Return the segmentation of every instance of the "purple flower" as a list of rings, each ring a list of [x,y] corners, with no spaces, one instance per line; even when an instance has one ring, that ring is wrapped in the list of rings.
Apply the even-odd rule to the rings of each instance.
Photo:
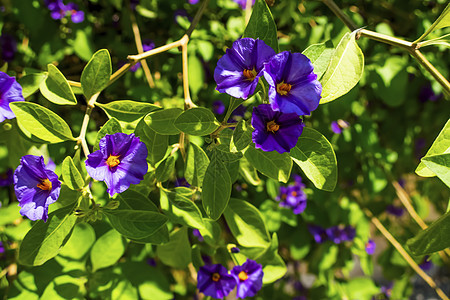
[[[198,0],[187,0],[188,3],[192,5],[194,5],[198,3],[200,1]]]
[[[332,121],[331,125],[331,129],[334,133],[339,134],[343,133],[342,132],[342,130],[336,121]]]
[[[224,113],[225,111],[225,107],[224,103],[220,100],[216,100],[218,101],[214,101],[212,105],[213,112],[220,115]]]
[[[239,105],[231,114],[230,118],[226,121],[229,123],[236,123],[240,121],[244,117],[247,110],[247,107],[243,105]]]
[[[175,182],[175,187],[189,187],[191,186],[184,177],[179,177],[181,178],[177,178]]]
[[[392,293],[393,283],[391,282],[385,285],[381,286],[381,293],[382,293],[389,299]]]
[[[63,0],[45,0],[45,3],[50,11],[51,17],[56,20],[59,20],[63,18],[67,15],[70,15],[73,23],[80,23],[84,21],[84,12],[78,10],[78,6],[74,3],[71,2],[66,5],[64,5]]]
[[[21,162],[14,173],[14,184],[15,192],[21,208],[20,213],[22,216],[26,216],[33,221],[41,219],[46,222],[48,215],[48,207],[58,199],[60,193],[61,183],[55,173],[45,167],[43,156],[26,155],[21,158]]]
[[[404,211],[402,207],[400,207],[392,205],[388,205],[386,208],[386,212],[390,214],[395,216],[400,217],[403,215]]]
[[[200,267],[198,272],[197,279],[197,286],[198,290],[208,296],[215,298],[221,298],[225,297],[233,290],[236,285],[236,279],[231,275],[229,275],[226,268],[220,264],[216,264],[212,265],[207,265]]]
[[[189,16],[186,10],[182,9],[178,9],[174,11],[174,20],[176,24],[179,24],[178,19],[179,17],[184,18],[184,17],[188,19],[190,21],[192,21],[192,17]]]
[[[240,249],[237,247],[232,247],[230,250],[230,252],[236,254],[236,253],[240,253]]]
[[[197,237],[197,238],[199,242],[203,242],[204,240],[204,239],[199,230],[197,229],[193,229],[193,232],[192,232],[195,237]]]
[[[3,61],[8,62],[12,61],[14,57],[15,53],[17,49],[17,43],[15,39],[11,35],[4,33],[0,36],[0,57]]]
[[[142,44],[143,48],[143,50],[144,52],[149,51],[155,48],[155,46],[154,42],[150,39],[145,39]]]
[[[341,231],[339,227],[337,226],[334,226],[330,227],[325,230],[328,237],[331,241],[336,244],[340,244],[342,240],[341,237]]]
[[[423,262],[419,264],[419,266],[422,270],[427,271],[428,271],[432,268],[433,264],[431,261],[429,256],[427,255],[423,258]]]
[[[240,5],[241,9],[244,9],[242,10],[246,9],[247,0],[232,0],[236,3]],[[255,1],[256,0],[252,0],[252,6],[254,5]]]
[[[356,234],[356,230],[353,226],[349,225],[348,225],[341,229],[341,240],[344,241],[351,241],[355,238]]]
[[[11,169],[6,169],[8,170],[4,173],[0,174],[0,186],[9,186],[14,183],[13,172],[13,170]]]
[[[157,264],[156,263],[155,259],[151,258],[148,258],[146,261],[149,266],[156,267]]]
[[[435,93],[430,82],[429,82],[421,88],[418,97],[421,102],[432,101],[434,102],[435,101],[439,100],[443,95],[442,93],[438,94]]]
[[[214,72],[214,78],[217,84],[217,90],[222,93],[226,93],[236,98],[241,98],[246,99],[253,94],[256,88],[263,69],[264,65],[269,59],[275,55],[275,51],[262,40],[249,38],[243,38],[235,41],[230,49],[227,49],[226,54],[221,57]]]
[[[269,91],[269,100],[273,109],[285,113],[295,113],[299,115],[308,115],[318,107],[321,97],[322,86],[317,79],[317,75],[313,73],[313,66],[310,60],[303,54],[284,51],[274,56],[266,65],[264,69],[264,76],[270,86]]]
[[[255,261],[248,259],[245,263],[240,266],[236,266],[230,271],[231,275],[235,278],[237,285],[237,297],[241,298],[252,297],[256,295],[258,291],[262,288],[262,281],[264,273],[263,274],[262,266]]]
[[[367,254],[372,255],[374,254],[376,247],[376,243],[373,241],[375,240],[369,239],[367,243],[365,245],[365,249],[367,253]]]
[[[3,254],[5,252],[5,248],[2,242],[0,240],[0,254]]]
[[[269,104],[262,104],[253,108],[252,120],[251,123],[255,130],[252,133],[252,139],[255,144],[256,148],[260,148],[264,151],[273,151],[275,150],[280,153],[289,152],[296,144],[303,130],[302,120],[294,113],[283,113],[273,110]]]
[[[22,88],[18,82],[16,81],[15,77],[10,77],[5,73],[0,71],[0,122],[2,122],[6,119],[12,119],[16,117],[9,106],[9,103],[17,101],[24,101],[22,93]]]
[[[327,233],[324,228],[321,227],[316,225],[310,224],[308,226],[309,233],[310,232],[312,236],[313,234],[314,240],[318,243],[322,243],[328,239],[328,237]]]
[[[287,207],[292,209],[295,214],[300,214],[305,210],[307,202],[307,197],[303,190],[302,186],[295,184],[296,185],[291,185],[287,187],[281,186],[280,188],[280,192],[276,200],[280,202],[280,207]]]
[[[108,193],[112,196],[117,193],[121,193],[129,188],[130,184],[137,184],[142,180],[148,169],[147,160],[148,150],[143,142],[133,134],[128,135],[123,133],[116,133],[112,135],[107,135],[100,140],[99,145],[100,150],[95,151],[89,155],[85,163],[88,174],[94,179],[100,181],[105,181]]]

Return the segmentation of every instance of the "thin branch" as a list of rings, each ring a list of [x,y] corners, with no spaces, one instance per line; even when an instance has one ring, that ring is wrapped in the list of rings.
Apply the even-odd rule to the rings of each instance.
[[[252,6],[253,1],[251,0],[246,0],[245,15],[245,24],[247,25],[249,21],[251,16]]]
[[[192,102],[192,100],[190,96],[188,74],[188,55],[187,46],[189,39],[189,38],[186,34],[185,37],[185,41],[182,46],[182,74],[183,80],[184,102],[184,106],[185,110],[192,108],[197,106]]]
[[[209,2],[209,0],[204,0],[201,5],[194,18],[191,24],[186,33],[187,36],[190,37],[195,28],[199,22]]]
[[[91,112],[95,105],[97,99],[100,93],[96,93],[89,99],[81,128],[79,137],[77,139],[79,144],[80,142],[84,153],[86,157],[90,154],[88,146],[85,138],[86,136],[87,128],[89,123],[90,117]]]

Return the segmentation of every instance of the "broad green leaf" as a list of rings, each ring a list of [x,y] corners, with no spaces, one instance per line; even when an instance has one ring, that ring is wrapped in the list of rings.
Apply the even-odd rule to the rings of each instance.
[[[126,237],[132,239],[141,239],[152,235],[164,226],[167,221],[167,217],[157,212],[141,210],[118,209],[114,210],[103,210],[104,213],[108,218],[113,228]]]
[[[44,97],[51,102],[61,105],[76,105],[77,101],[75,96],[69,84],[64,76],[57,67],[52,64],[48,64],[48,74],[46,78],[40,86],[40,90]]]
[[[270,152],[266,152],[255,148],[254,144],[250,144],[245,153],[245,157],[250,164],[255,167],[258,171],[267,176],[276,180],[286,183],[289,179],[292,167],[292,160],[289,155],[290,154],[285,153],[281,154],[275,151]]]
[[[230,148],[229,145],[223,144],[219,144],[221,145],[217,145],[215,149],[218,157],[221,161],[225,163],[229,163],[238,162],[243,156],[244,155],[240,152],[230,152]]]
[[[73,259],[78,260],[82,259],[85,254],[87,254],[96,240],[95,232],[93,228],[90,224],[86,223],[78,223],[74,228],[73,232],[70,238],[62,250],[59,252],[58,257],[60,256]]]
[[[320,81],[322,85],[322,98],[319,103],[323,104],[332,101],[348,93],[359,81],[362,75],[364,66],[364,56],[355,39],[356,32],[352,32],[344,35],[333,53],[328,67]]]
[[[10,107],[16,116],[20,125],[32,134],[46,142],[51,143],[57,143],[69,140],[75,140],[67,123],[59,116],[50,110],[37,104],[29,102],[10,102]]]
[[[317,78],[319,81],[326,70],[330,62],[332,56],[334,52],[334,48],[331,41],[327,41],[327,42],[316,44],[311,45],[301,53],[310,59],[314,67],[314,73],[317,74]]]
[[[450,118],[446,123],[441,131],[426,154],[425,157],[427,156],[438,155],[446,153],[450,153]],[[415,171],[419,176],[426,177],[432,177],[436,175],[436,174],[426,167],[425,163],[421,162],[418,166]]]
[[[195,54],[196,53],[193,53],[189,55],[188,62],[189,69],[188,76],[189,87],[191,92],[194,97],[196,97],[203,86],[205,81],[204,77],[204,68],[200,60]]]
[[[396,107],[401,106],[407,99],[407,89],[409,88],[407,67],[409,64],[409,56],[389,56],[381,62],[385,65],[376,66],[375,73],[370,74],[375,77],[373,82],[376,87],[376,92],[382,96],[381,99],[387,106]],[[378,78],[374,76],[379,75]]]
[[[357,278],[353,278],[346,283],[342,285],[343,287],[343,291],[347,299],[372,299],[373,295],[379,294],[380,288],[376,286],[374,282],[371,278],[363,277],[359,277]]]
[[[213,150],[210,163],[207,167],[203,182],[202,198],[203,206],[208,216],[216,221],[221,216],[227,205],[231,194],[231,187],[232,183],[227,169],[225,165],[218,157],[216,150]]]
[[[42,82],[46,79],[47,75],[46,73],[32,73],[24,76],[17,80],[18,82],[22,87],[22,93],[24,98],[26,98],[35,93],[39,88]]]
[[[109,52],[105,49],[101,49],[95,53],[85,67],[82,73],[81,78],[81,84],[83,91],[84,96],[89,100],[93,95],[101,91],[108,86],[112,70],[111,60]]]
[[[252,130],[251,126],[249,126],[245,120],[241,120],[236,127],[233,133],[233,134],[231,142],[231,151],[235,152],[244,150],[252,141]]]
[[[94,272],[100,269],[108,267],[114,265],[121,258],[125,251],[125,243],[123,239],[122,235],[115,230],[111,229],[100,237],[97,240],[93,246],[90,255],[93,271]]]
[[[268,45],[278,53],[279,52],[278,43],[277,32],[277,28],[271,12],[264,0],[256,0],[253,9],[252,14],[245,30],[243,37],[248,37],[256,39],[261,39]]]
[[[421,255],[430,254],[450,247],[450,212],[443,215],[437,220],[430,225],[427,229],[422,231],[413,238],[409,239],[407,243],[408,247],[414,255]]]
[[[170,240],[168,243],[158,246],[157,247],[157,255],[159,258],[165,265],[181,269],[186,268],[191,261],[191,253],[192,249],[189,241],[186,227],[182,227],[175,230],[170,234]]]
[[[11,224],[16,220],[22,217],[19,212],[21,208],[16,203],[12,202],[9,206],[2,206],[0,209],[0,226],[4,226],[10,224]]]
[[[258,209],[248,202],[242,200],[231,198],[227,208],[224,213],[225,219],[233,235],[239,244],[245,247],[256,247],[267,248],[270,243],[270,237],[261,214]]]
[[[85,290],[84,284],[86,280],[81,280],[69,275],[66,274],[55,277],[51,282],[49,282],[41,296],[41,299],[63,300],[66,299],[84,299],[83,291]]]
[[[62,174],[64,182],[69,188],[73,190],[77,190],[83,188],[85,183],[85,182],[81,174],[75,165],[71,157],[67,156],[63,162],[62,165]]]
[[[155,175],[158,182],[164,182],[168,180],[169,180],[175,169],[175,164],[176,160],[174,155],[170,155],[160,163],[157,167],[155,171]]]
[[[50,214],[47,222],[39,220],[26,235],[19,248],[19,260],[20,264],[31,266],[39,266],[57,255],[61,249],[69,239],[75,225],[77,218],[72,212],[74,206],[69,206],[60,209]]]
[[[75,38],[72,42],[69,38],[67,41],[72,47],[74,51],[81,59],[85,61],[89,61],[92,56],[93,56],[95,48],[93,44],[92,29],[93,27],[88,26],[81,29],[76,30],[75,34]]]
[[[433,172],[449,187],[450,187],[450,153],[446,153],[444,154],[438,155],[426,156],[421,159],[429,169]]]
[[[187,156],[184,176],[189,183],[194,186],[201,187],[204,179],[205,173],[210,161],[208,157],[202,148],[191,142],[188,147],[187,152]]]
[[[418,43],[424,39],[428,34],[435,30],[436,30],[450,26],[450,2],[438,18],[429,28],[422,36],[417,39],[414,43]]]
[[[139,102],[130,100],[120,100],[118,101],[113,101],[106,104],[102,104],[97,102],[95,105],[99,107],[106,113],[109,118],[116,118],[121,124],[125,128],[128,123],[132,123],[136,125],[139,120],[143,117],[149,113],[154,111],[160,109],[160,107],[155,105],[143,102]]]
[[[199,228],[203,228],[203,224],[202,215],[198,207],[192,200],[181,195],[173,192],[166,191],[162,189],[160,191],[160,204],[163,211],[173,222],[188,226],[199,229]]]
[[[286,274],[287,270],[285,263],[281,257],[278,253],[278,238],[276,233],[274,233],[271,240],[270,244],[267,248],[265,252],[256,259],[257,262],[263,265],[263,269],[264,275],[263,280],[263,284],[267,284],[272,283],[277,280],[281,278]]]
[[[212,220],[208,218],[203,218],[203,228],[199,228],[199,230],[205,241],[205,242],[214,247],[216,247],[220,246],[221,241],[223,242],[223,240],[221,240],[221,229],[220,225],[215,221]]]
[[[318,188],[327,191],[333,191],[337,182],[337,163],[335,153],[331,144],[322,134],[315,130],[307,127],[305,127],[295,147],[291,149],[290,153],[293,160],[302,170],[305,174],[313,183]]]
[[[104,124],[98,132],[93,147],[94,151],[99,150],[99,143],[101,139],[107,135],[111,135],[119,132],[123,132],[122,128],[120,123],[116,118],[112,117]]]
[[[152,129],[145,123],[143,118],[136,127],[135,134],[140,137],[141,141],[144,142],[148,150],[148,155],[147,160],[154,166],[162,159],[163,159],[165,155],[168,148],[168,137],[170,136],[165,135],[161,135],[157,133]]]
[[[249,183],[255,186],[259,185],[261,182],[260,177],[259,179],[258,173],[255,167],[251,164],[248,161],[244,156],[239,162],[239,172],[244,179]]]
[[[159,134],[168,135],[174,135],[180,133],[180,131],[174,124],[175,120],[183,113],[183,110],[179,108],[171,108],[167,109],[161,110],[148,114],[145,118],[145,121],[148,126]]]
[[[206,135],[211,133],[219,127],[219,123],[216,119],[214,115],[209,109],[199,107],[190,109],[182,113],[175,121],[174,125],[181,131],[191,135],[200,136]]]

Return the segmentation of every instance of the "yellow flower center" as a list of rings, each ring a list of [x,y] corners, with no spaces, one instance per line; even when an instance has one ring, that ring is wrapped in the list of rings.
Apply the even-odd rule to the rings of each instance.
[[[297,196],[297,192],[295,191],[294,191],[290,194],[295,197]]]
[[[41,183],[37,184],[37,187],[43,190],[44,190],[48,191],[52,189],[52,184],[48,178],[41,180]]]
[[[253,81],[257,74],[256,70],[253,68],[252,70],[244,69],[243,74],[249,81]]]
[[[120,164],[119,155],[115,156],[113,155],[111,155],[107,158],[106,163],[109,167],[114,167]]]
[[[221,277],[219,273],[213,273],[211,277],[212,280],[216,282],[217,282],[219,281]]]
[[[287,83],[282,82],[278,84],[277,85],[277,92],[281,95],[285,95],[290,91],[292,87],[291,85]]]
[[[241,271],[238,275],[238,278],[241,280],[239,281],[244,281],[248,279],[248,275],[245,271]]]
[[[276,124],[275,121],[271,120],[273,121],[268,122],[266,126],[267,127],[267,131],[274,133],[279,130],[280,126],[281,125]]]

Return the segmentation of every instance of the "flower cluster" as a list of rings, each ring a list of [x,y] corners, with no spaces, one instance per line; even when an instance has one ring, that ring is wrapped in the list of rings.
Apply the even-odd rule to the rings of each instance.
[[[50,11],[51,17],[55,20],[59,20],[67,16],[70,16],[73,23],[80,23],[84,21],[84,12],[79,10],[76,4],[71,2],[66,5],[63,2],[63,0],[45,0],[45,4]]]
[[[280,192],[276,200],[280,202],[279,206],[291,208],[293,210],[294,214],[298,214],[302,213],[305,209],[307,204],[307,197],[304,191],[305,186],[302,182],[301,176],[295,175],[295,183],[291,184],[286,187],[282,186],[280,188]]]
[[[24,98],[22,94],[22,88],[18,82],[16,81],[15,77],[10,77],[5,73],[0,71],[0,122],[2,122],[6,119],[12,119],[16,117],[9,106],[9,103],[17,101],[24,101]]]
[[[264,77],[269,86],[268,96],[270,104],[261,104],[253,109],[252,125],[255,129],[252,134],[252,139],[256,147],[266,151],[276,151],[280,153],[289,152],[296,144],[302,132],[303,126],[300,116],[309,114],[318,107],[321,96],[322,87],[313,71],[313,66],[310,60],[303,54],[285,51],[278,54],[261,40],[249,38],[242,38],[234,42],[232,48],[226,50],[226,54],[219,60],[214,73],[214,78],[217,84],[217,90],[222,93],[226,93],[233,97],[246,99],[255,93],[260,77]]]
[[[13,175],[13,171],[12,169],[8,169],[7,171],[1,174],[0,175],[0,186],[8,186],[14,183]]]
[[[338,226],[333,226],[325,229],[319,226],[310,224],[308,225],[308,229],[311,234],[314,238],[317,243],[322,243],[329,240],[336,244],[339,244],[345,241],[352,241],[356,235],[356,231],[354,227],[348,225],[344,227]]]
[[[200,292],[204,293],[206,296],[210,296],[214,298],[221,298],[225,297],[237,286],[237,297],[242,298],[251,297],[255,296],[262,287],[262,283],[263,273],[262,266],[253,260],[248,259],[244,264],[236,266],[228,273],[227,269],[223,266],[221,264],[207,265],[200,267],[197,278],[197,286]]]

